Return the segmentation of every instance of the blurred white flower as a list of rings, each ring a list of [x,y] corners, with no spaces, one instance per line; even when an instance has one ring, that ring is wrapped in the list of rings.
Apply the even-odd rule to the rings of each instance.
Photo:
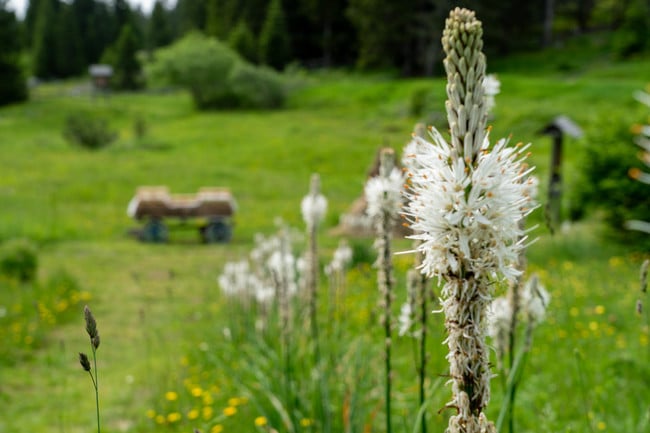
[[[500,88],[501,84],[497,77],[493,74],[489,74],[484,77],[483,84],[485,102],[486,110],[489,111],[496,105],[495,100],[495,96],[500,92]]]
[[[308,228],[311,229],[318,226],[325,216],[327,209],[327,200],[320,192],[320,179],[318,175],[314,174],[311,179],[310,190],[309,194],[304,197],[301,203],[301,208],[303,219]]]
[[[365,195],[367,202],[367,212],[370,217],[375,218],[379,217],[383,212],[395,218],[401,210],[403,183],[404,185],[404,177],[399,169],[393,168],[388,176],[376,176],[369,179],[366,184],[365,189]]]
[[[329,272],[342,272],[351,264],[353,256],[353,252],[345,239],[342,239],[339,243],[339,245],[334,252],[332,262],[328,266]]]
[[[512,307],[509,301],[504,295],[500,297],[496,298],[489,304],[487,314],[487,335],[495,339],[497,338],[509,329],[512,317]]]
[[[271,286],[266,286],[261,284],[256,287],[255,293],[254,293],[256,301],[261,304],[267,304],[271,303],[274,298],[275,294],[275,289]]]
[[[540,283],[537,275],[533,275],[527,282],[522,293],[522,308],[525,314],[536,324],[538,324],[544,320],[548,306],[550,302],[550,295],[543,285]]]
[[[233,262],[228,262],[225,264],[223,273],[218,278],[218,282],[224,294],[228,296],[244,295],[249,293],[250,285],[249,286],[250,269],[248,261]]]
[[[277,250],[271,254],[267,262],[267,266],[274,278],[278,279],[278,282],[286,284],[287,294],[292,295],[297,292],[296,273],[296,258],[289,252],[284,252]]]
[[[408,301],[401,305],[400,314],[398,318],[398,326],[399,324],[398,335],[401,337],[411,333],[411,329],[413,325],[414,321],[414,316],[413,309],[411,303]]]

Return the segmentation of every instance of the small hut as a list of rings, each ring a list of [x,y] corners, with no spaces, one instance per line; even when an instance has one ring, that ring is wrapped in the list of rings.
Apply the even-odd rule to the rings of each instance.
[[[113,75],[113,70],[112,66],[104,64],[94,64],[89,67],[89,75],[90,73],[92,87],[94,92],[101,93],[109,92],[110,87],[110,82]]]

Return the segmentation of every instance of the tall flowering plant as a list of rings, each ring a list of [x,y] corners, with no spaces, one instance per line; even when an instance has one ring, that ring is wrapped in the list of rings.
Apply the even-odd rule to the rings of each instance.
[[[409,201],[403,212],[414,233],[411,237],[420,241],[416,249],[424,255],[420,270],[430,277],[437,277],[442,284],[441,299],[445,319],[452,400],[446,405],[456,410],[456,414],[450,418],[447,433],[495,432],[494,425],[487,420],[484,411],[490,399],[490,381],[489,351],[485,340],[487,310],[495,283],[503,279],[513,280],[520,274],[515,264],[526,239],[524,230],[519,223],[534,207],[527,183],[528,175],[531,171],[524,162],[526,146],[509,147],[506,139],[490,145],[486,128],[487,114],[483,83],[486,67],[485,57],[482,51],[482,26],[471,10],[455,8],[447,19],[442,41],[446,56],[444,64],[448,79],[446,109],[452,140],[448,143],[436,129],[430,129],[431,142],[414,135],[407,161],[409,184],[406,194]]]
[[[304,221],[306,225],[307,231],[308,244],[306,266],[306,284],[309,295],[309,313],[313,342],[315,346],[315,353],[317,361],[320,356],[317,316],[317,300],[319,276],[318,259],[317,232],[319,226],[325,216],[327,208],[327,200],[320,192],[320,178],[318,174],[313,174],[311,178],[309,194],[304,197],[301,203],[301,209]]]
[[[381,324],[384,329],[385,393],[386,433],[391,433],[392,429],[391,418],[391,398],[392,376],[391,358],[392,332],[393,324],[391,314],[391,308],[394,297],[393,291],[394,283],[393,268],[391,256],[391,240],[402,202],[402,187],[404,182],[402,174],[395,164],[395,152],[389,148],[384,148],[380,154],[380,168],[378,176],[370,178],[366,183],[364,192],[368,203],[367,212],[374,222],[376,234],[375,246],[379,255],[375,264],[378,270],[377,279],[380,294]]]

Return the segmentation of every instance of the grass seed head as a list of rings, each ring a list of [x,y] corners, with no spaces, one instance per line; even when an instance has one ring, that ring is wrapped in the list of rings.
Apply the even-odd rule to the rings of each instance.
[[[81,365],[84,370],[90,372],[91,370],[91,366],[88,358],[86,354],[82,353],[79,353],[79,361]]]
[[[96,321],[89,307],[86,305],[84,308],[84,317],[86,325],[86,330],[90,338],[93,348],[96,349],[99,347],[100,341],[99,333],[98,333]]]

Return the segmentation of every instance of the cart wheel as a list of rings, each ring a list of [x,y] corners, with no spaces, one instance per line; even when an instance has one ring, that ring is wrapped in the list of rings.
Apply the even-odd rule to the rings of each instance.
[[[201,230],[204,242],[208,243],[227,242],[231,241],[232,235],[232,231],[230,226],[223,221],[212,221],[206,226]]]
[[[158,219],[152,219],[147,222],[143,229],[142,236],[142,240],[145,242],[159,243],[163,243],[167,242],[169,237],[168,230],[164,223]]]

